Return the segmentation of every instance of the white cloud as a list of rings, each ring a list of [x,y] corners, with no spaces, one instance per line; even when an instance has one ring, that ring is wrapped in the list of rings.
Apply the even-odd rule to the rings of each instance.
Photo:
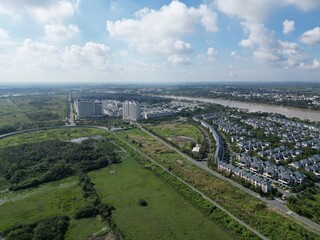
[[[313,10],[319,7],[320,6],[320,2],[317,0],[285,0],[284,3],[286,3],[288,5],[293,5],[297,7],[302,10],[306,11]],[[280,2],[281,4],[281,1]]]
[[[245,48],[252,48],[254,47],[254,43],[250,40],[252,39],[242,39],[239,43],[239,45]]]
[[[25,39],[21,46],[17,48],[15,52],[12,52],[8,58],[12,59],[18,69],[23,69],[29,71],[35,69],[40,70],[57,69],[65,71],[75,68],[85,71],[86,70],[108,70],[108,60],[110,56],[110,49],[107,45],[91,42],[87,42],[84,46],[74,45],[67,47],[64,51],[53,45],[51,45],[41,42],[34,41],[30,39]]]
[[[292,21],[286,20],[282,23],[283,25],[283,33],[286,34],[292,33],[295,29],[295,22],[291,20]]]
[[[60,1],[55,5],[51,6],[50,8],[38,7],[30,8],[29,11],[33,17],[34,16],[39,22],[48,22],[52,20],[59,21],[63,20],[64,19],[72,17],[74,14],[75,9],[71,2],[64,1]]]
[[[8,31],[7,31],[4,29],[0,28],[0,43],[2,40],[6,40],[9,36]]]
[[[232,51],[230,54],[231,57],[235,59],[240,59],[241,58],[237,52],[236,51]]]
[[[314,59],[312,63],[310,64],[305,64],[303,63],[299,66],[302,68],[308,70],[320,70],[320,59]]]
[[[177,40],[174,44],[175,49],[177,53],[185,54],[186,53],[190,53],[192,50],[191,44],[180,40]]]
[[[220,10],[228,15],[238,17],[241,21],[245,33],[248,34],[248,37],[240,41],[239,45],[245,48],[250,48],[253,52],[253,58],[261,62],[266,62],[274,66],[278,66],[286,68],[298,66],[307,58],[304,52],[296,43],[290,42],[283,42],[276,39],[275,32],[271,31],[264,26],[264,22],[272,10],[276,8],[283,7],[291,5],[303,10],[310,10],[320,6],[320,2],[316,0],[299,1],[293,0],[244,0],[240,1],[226,0],[216,0],[216,4]],[[285,20],[283,24],[284,26],[284,33],[291,33],[294,29],[294,22]]]
[[[49,41],[61,41],[72,38],[78,35],[80,32],[79,28],[75,25],[71,24],[67,26],[60,24],[49,24],[45,26],[45,28],[46,36]]]
[[[17,65],[18,68],[27,69],[52,68],[56,68],[61,66],[61,51],[56,47],[52,45],[49,45],[45,43],[32,41],[31,39],[25,39],[21,47],[18,47],[16,53],[13,54],[12,58]]]
[[[315,46],[320,44],[320,27],[317,27],[313,29],[305,32],[305,34],[304,32],[300,38],[300,41],[308,45]]]
[[[190,58],[186,56],[183,56],[176,54],[169,56],[167,60],[171,63],[175,65],[186,65],[191,63]]]
[[[208,61],[214,61],[217,54],[217,52],[213,47],[209,47],[207,50],[207,53]]]
[[[110,35],[110,36],[124,41],[142,52],[146,52],[167,54],[171,55],[178,54],[181,49],[190,51],[191,47],[188,43],[184,43],[181,39],[184,35],[189,34],[195,31],[195,26],[199,23],[204,26],[207,31],[214,32],[218,30],[217,25],[217,15],[209,9],[206,5],[200,5],[199,8],[187,7],[184,3],[177,1],[172,1],[169,5],[165,5],[159,10],[144,8],[136,13],[136,19],[124,19],[113,22],[107,20],[106,27]]]
[[[253,55],[254,59],[260,62],[266,62],[272,65],[276,66],[276,65],[287,68],[297,66],[307,58],[303,50],[296,43],[292,42],[286,42],[275,39],[275,33],[269,30],[262,24],[254,24],[244,23],[243,25],[245,29],[249,34],[248,39],[242,40],[240,43],[241,46],[246,47],[250,47],[253,51]]]
[[[89,68],[91,67],[102,70],[107,70],[108,66],[108,61],[110,50],[110,49],[107,45],[92,42],[88,42],[82,47],[78,45],[73,45],[69,47],[66,48],[64,55],[64,59],[69,67],[82,68]]]
[[[197,56],[197,60],[198,60],[200,64],[204,64],[207,65],[207,64],[212,62],[216,60],[217,53],[218,53],[213,47],[209,47],[206,51],[205,53],[200,54]]]
[[[34,18],[38,21],[42,23],[47,23],[51,21],[56,21],[61,22],[73,16],[77,10],[79,5],[81,1],[79,0],[48,0],[36,1],[14,0],[9,1],[5,0],[0,0],[0,14],[4,14],[9,16],[15,20],[21,20],[27,17],[28,15]]]
[[[266,18],[274,8],[289,6],[294,6],[302,10],[306,11],[313,10],[320,7],[320,1],[316,0],[257,0],[243,0],[239,1],[231,0],[216,0],[216,4],[221,11],[229,15],[238,17],[251,23],[263,23]]]
[[[272,6],[275,1],[276,0],[258,0],[260,1],[252,0],[243,0],[239,1],[229,0],[216,0],[217,5],[220,10],[225,13],[229,15],[238,17],[242,19],[244,19],[249,22],[262,22],[266,17],[271,10]]]

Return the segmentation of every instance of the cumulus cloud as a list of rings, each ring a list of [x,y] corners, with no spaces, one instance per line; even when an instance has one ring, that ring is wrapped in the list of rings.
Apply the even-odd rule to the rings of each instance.
[[[242,39],[239,43],[239,45],[245,48],[253,48],[254,46],[254,44],[251,39]]]
[[[81,68],[92,67],[103,70],[103,69],[106,70],[108,65],[108,61],[110,50],[110,48],[104,44],[96,43],[92,42],[88,42],[82,47],[78,45],[73,45],[69,47],[66,48],[64,55],[64,59],[69,67]]]
[[[75,25],[71,24],[67,26],[60,24],[49,24],[45,26],[45,30],[46,36],[49,41],[60,41],[72,38],[78,35],[80,32],[79,28]]]
[[[13,58],[15,62],[20,66],[17,67],[26,69],[35,68],[55,68],[61,66],[61,51],[56,47],[52,45],[49,45],[45,43],[32,41],[31,39],[25,39],[21,47],[17,47],[17,52],[15,53]]]
[[[174,47],[177,53],[182,53],[182,54],[191,52],[192,50],[191,44],[189,43],[187,43],[181,40],[177,40],[174,44]]]
[[[246,23],[244,26],[249,35],[248,39],[243,40],[239,43],[244,47],[250,47],[253,51],[253,55],[254,59],[260,62],[265,62],[269,63],[273,65],[279,65],[283,67],[290,67],[297,66],[307,58],[302,48],[296,43],[292,42],[288,42],[277,40],[274,32],[269,30],[262,24],[250,24]]]
[[[284,34],[288,34],[294,31],[295,29],[295,22],[293,21],[286,20],[282,23],[283,25],[283,32]]]
[[[6,40],[9,36],[8,31],[4,30],[5,29],[0,28],[0,42],[2,40]]]
[[[217,56],[217,52],[213,47],[209,47],[207,50],[207,53],[208,61],[212,61],[215,60],[216,54]]]
[[[312,63],[310,64],[305,64],[303,63],[299,66],[302,68],[308,70],[320,70],[320,59],[314,59]]]
[[[170,55],[167,60],[168,60],[168,62],[173,64],[176,65],[186,65],[191,63],[191,61],[189,57],[181,55],[175,54],[174,55]]]
[[[317,27],[313,29],[305,32],[305,34],[304,32],[300,38],[300,41],[308,45],[315,46],[320,44],[320,27]]]
[[[75,13],[80,3],[80,0],[48,0],[36,1],[14,0],[9,1],[5,0],[0,0],[0,13],[4,14],[9,16],[15,20],[21,20],[28,15],[34,18],[38,21],[42,23],[46,23],[52,21],[58,21],[60,22],[68,18],[72,17]]]
[[[316,0],[267,0],[243,0],[239,1],[229,0],[216,0],[216,4],[221,11],[229,15],[238,17],[247,21],[251,23],[262,23],[270,13],[274,9],[279,7],[290,6],[294,6],[300,9],[305,11],[312,10],[320,6],[320,1]]]
[[[209,47],[206,51],[205,53],[200,54],[197,56],[197,60],[202,64],[207,64],[212,62],[216,60],[216,57],[218,53],[213,47]]]
[[[136,19],[124,19],[113,22],[111,21],[107,21],[106,28],[111,37],[119,39],[127,43],[141,52],[146,53],[159,53],[169,55],[168,61],[177,64],[185,64],[190,62],[190,58],[186,55],[192,53],[192,48],[191,44],[183,41],[182,36],[193,33],[197,25],[201,25],[209,32],[214,32],[218,31],[217,22],[217,15],[205,5],[201,5],[197,8],[191,7],[190,8],[183,3],[178,1],[172,1],[169,5],[165,5],[158,10],[144,8],[135,13]]]
[[[236,17],[240,19],[245,33],[248,34],[248,38],[242,39],[239,43],[240,46],[247,48],[253,51],[253,58],[258,61],[270,63],[275,66],[280,66],[285,68],[299,66],[307,57],[303,50],[297,43],[291,42],[284,42],[276,39],[275,32],[271,31],[264,26],[264,22],[273,9],[286,6],[294,6],[305,11],[314,9],[320,6],[320,2],[316,0],[308,0],[304,1],[292,0],[259,0],[261,1],[251,0],[234,1],[232,0],[216,0],[217,7],[227,15]],[[283,23],[284,28],[283,33],[287,34],[294,31],[294,21],[285,20]],[[314,33],[312,35],[312,40],[305,40],[305,37],[301,37],[301,41],[318,44]]]
[[[64,70],[73,69],[106,71],[109,67],[108,60],[110,56],[110,48],[104,44],[91,42],[87,42],[84,46],[72,45],[62,50],[55,46],[41,42],[34,41],[30,39],[25,39],[21,46],[17,47],[16,51],[12,53],[11,59],[15,62],[17,68],[26,70],[39,69],[37,70],[46,69],[55,69]]]

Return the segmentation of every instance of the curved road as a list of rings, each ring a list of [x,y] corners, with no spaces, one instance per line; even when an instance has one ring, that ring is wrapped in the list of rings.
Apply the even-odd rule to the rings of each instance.
[[[285,214],[291,216],[300,222],[314,229],[320,233],[320,225],[312,221],[293,212],[287,208],[283,202],[276,200],[269,200],[265,198],[260,197],[260,195],[255,192],[251,190],[246,188],[240,184],[239,184],[224,176],[214,171],[207,166],[205,162],[200,162],[193,159],[187,155],[183,153],[178,149],[169,144],[165,141],[153,134],[148,131],[142,127],[140,127],[140,129],[163,144],[173,150],[192,163],[202,169],[213,175],[237,188],[238,188],[268,204],[270,206],[281,211],[282,214]]]

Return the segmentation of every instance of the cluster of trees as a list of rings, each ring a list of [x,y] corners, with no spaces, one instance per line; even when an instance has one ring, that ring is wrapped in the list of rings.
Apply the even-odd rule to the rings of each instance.
[[[16,131],[16,128],[13,126],[4,126],[0,127],[0,135]]]
[[[320,202],[317,200],[320,194],[320,188],[315,186],[316,187],[309,187],[303,192],[299,194],[298,193],[296,197],[292,196],[286,198],[288,205],[289,208],[300,215],[307,217],[320,224]]]
[[[109,146],[109,143],[105,142],[99,142],[96,140],[88,140],[81,143],[82,144],[67,142],[56,140],[27,144],[26,144],[0,149],[0,175],[11,183],[11,190],[23,189],[36,186],[42,183],[61,179],[69,176],[81,171],[86,172],[108,166],[111,163],[116,163],[120,161],[119,157],[116,154]]]
[[[103,220],[107,222],[116,238],[120,240],[124,239],[124,235],[115,223],[112,217],[112,211],[116,209],[111,205],[102,202],[100,196],[98,195],[90,178],[87,174],[83,173],[79,175],[79,184],[82,190],[84,198],[87,198],[88,204],[81,208],[75,213],[74,218],[77,219],[93,217],[100,215]]]
[[[0,236],[1,236],[8,240],[31,240],[29,239],[36,240],[63,240],[69,225],[69,218],[65,216],[58,216],[56,217],[49,217],[36,222],[31,224],[21,224],[15,225],[2,232]]]

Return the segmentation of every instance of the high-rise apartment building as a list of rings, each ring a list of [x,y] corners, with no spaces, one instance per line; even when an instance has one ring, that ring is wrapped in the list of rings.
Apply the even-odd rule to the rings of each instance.
[[[126,120],[131,120],[136,121],[140,119],[141,115],[141,107],[139,102],[133,101],[125,101],[123,105],[123,119]]]
[[[102,116],[103,113],[102,108],[102,104],[100,101],[88,99],[77,99],[75,102],[77,113],[78,118],[93,117]]]

